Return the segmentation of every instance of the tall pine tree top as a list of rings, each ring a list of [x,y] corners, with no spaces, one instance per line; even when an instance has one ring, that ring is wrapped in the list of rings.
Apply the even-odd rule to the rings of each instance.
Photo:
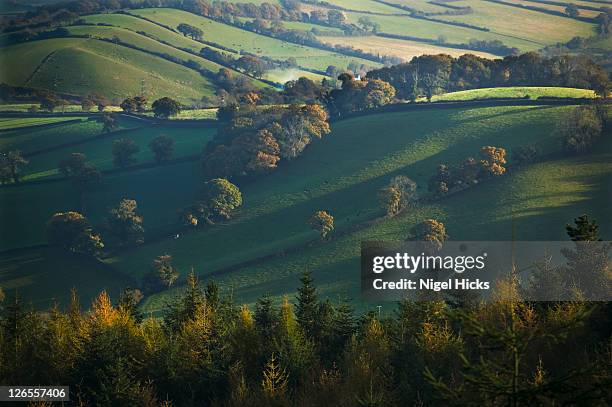
[[[301,286],[298,290],[296,309],[296,316],[299,324],[306,334],[310,337],[312,337],[314,333],[314,329],[319,308],[319,303],[311,271],[305,271],[300,279]]]

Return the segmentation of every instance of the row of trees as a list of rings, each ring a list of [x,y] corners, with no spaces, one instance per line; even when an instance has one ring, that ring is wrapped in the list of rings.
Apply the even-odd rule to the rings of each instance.
[[[468,157],[465,161],[458,166],[453,168],[445,164],[440,164],[437,169],[437,173],[430,178],[428,186],[430,192],[438,196],[442,196],[455,191],[464,189],[476,184],[487,178],[503,175],[506,171],[506,149],[492,146],[483,146],[480,151],[480,159],[478,160],[472,157]]]
[[[145,318],[138,308],[139,290],[126,289],[114,305],[105,291],[95,299],[88,310],[83,310],[75,293],[64,311],[58,304],[44,314],[30,310],[15,295],[0,302],[0,347],[11,352],[0,352],[0,380],[6,384],[37,385],[70,385],[70,399],[93,405],[140,405],[157,406],[209,404],[224,406],[310,406],[501,405],[604,405],[612,395],[612,377],[609,364],[610,304],[575,301],[551,303],[522,302],[521,291],[512,277],[498,287],[498,295],[488,302],[477,302],[459,294],[418,302],[403,301],[392,312],[356,314],[347,301],[332,302],[321,297],[309,272],[303,273],[295,299],[285,298],[278,304],[269,296],[261,296],[252,308],[238,305],[212,281],[201,285],[192,272],[182,293],[162,308],[162,318]],[[411,238],[427,237],[441,243],[447,236],[442,223],[429,219],[410,231]],[[599,239],[596,225],[585,216],[567,228],[572,240]],[[173,268],[162,255],[152,265],[173,280]],[[568,261],[567,270],[575,267],[573,261]]]
[[[137,201],[130,199],[122,199],[118,205],[110,210],[101,231],[96,231],[84,215],[76,211],[60,212],[53,215],[46,225],[47,239],[50,245],[71,253],[77,253],[94,257],[100,256],[104,248],[108,249],[128,247],[133,247],[144,243],[144,234],[143,217],[137,214]],[[105,242],[110,245],[105,247]]]
[[[575,57],[566,55],[544,58],[533,51],[519,56],[509,56],[502,59],[491,60],[467,54],[455,59],[448,55],[427,55],[415,57],[409,62],[368,72],[367,78],[382,80],[389,83],[396,89],[398,98],[415,101],[419,96],[424,95],[430,100],[437,93],[479,88],[506,86],[559,86],[592,89],[602,97],[606,97],[610,90],[610,84],[607,72],[603,68],[584,57]]]

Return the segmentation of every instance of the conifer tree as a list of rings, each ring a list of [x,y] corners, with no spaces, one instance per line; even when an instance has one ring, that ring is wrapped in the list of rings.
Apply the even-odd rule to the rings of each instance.
[[[320,305],[314,284],[311,271],[307,270],[302,275],[300,279],[301,285],[298,289],[296,309],[296,315],[298,323],[307,336],[311,339],[315,337],[315,327],[317,320]]]

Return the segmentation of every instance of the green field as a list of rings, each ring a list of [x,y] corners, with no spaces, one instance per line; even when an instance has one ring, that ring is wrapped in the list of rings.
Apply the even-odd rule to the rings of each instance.
[[[483,4],[480,0],[461,0],[452,4],[456,5],[473,7],[474,13],[457,16],[438,16],[438,18],[450,21],[458,21],[489,28],[492,32],[507,36],[509,39],[502,41],[510,45],[510,37],[515,37],[542,45],[548,45],[560,42],[566,42],[575,36],[589,37],[595,34],[595,26],[592,24],[564,17],[550,15],[545,13],[487,2]]]
[[[182,270],[193,266],[203,274],[257,257],[275,253],[316,238],[307,224],[308,217],[317,209],[328,209],[335,215],[337,229],[342,230],[380,215],[376,193],[393,175],[406,174],[419,183],[422,192],[429,177],[440,162],[457,162],[478,152],[480,146],[489,144],[510,147],[538,141],[553,150],[558,146],[549,129],[572,108],[562,107],[504,107],[505,108],[457,109],[375,115],[336,123],[330,136],[310,147],[304,155],[280,171],[243,188],[244,206],[234,220],[226,225],[187,234],[176,240],[147,245],[126,256],[113,260],[113,264],[123,271],[138,276],[144,272],[150,261],[160,251],[166,251],[174,256],[177,264]],[[380,128],[388,129],[383,134],[377,133]]]
[[[469,28],[454,26],[442,23],[429,21],[421,19],[401,16],[390,16],[368,15],[363,13],[347,12],[347,17],[352,23],[356,23],[362,17],[368,17],[373,21],[379,24],[381,28],[379,32],[384,33],[437,40],[443,37],[446,42],[453,44],[467,44],[471,39],[486,40],[498,40],[509,46],[518,48],[522,51],[528,51],[537,49],[542,47],[543,43],[518,36],[508,36],[493,32],[485,32]]]
[[[48,118],[42,117],[40,118],[0,118],[0,130],[10,130],[17,129],[25,127],[50,125],[53,124],[57,124],[65,121],[77,119],[78,118],[64,117],[50,117]],[[0,145],[2,145],[2,141],[0,141]]]
[[[596,219],[605,220],[612,209],[612,197],[608,186],[612,184],[612,142],[608,139],[596,153],[578,158],[557,159],[530,166],[500,180],[496,180],[433,204],[424,205],[399,216],[359,231],[342,236],[329,242],[305,248],[297,253],[212,277],[243,302],[252,303],[264,293],[272,294],[278,302],[285,294],[295,292],[299,278],[304,270],[312,270],[319,292],[324,296],[335,300],[348,297],[361,309],[367,309],[375,305],[383,305],[383,309],[390,310],[395,306],[391,303],[368,304],[360,302],[360,242],[365,241],[388,241],[405,239],[409,229],[418,222],[431,217],[444,221],[451,240],[566,240],[564,225],[585,212]],[[172,290],[145,299],[143,310],[156,312],[176,291]],[[607,240],[612,236],[612,225],[600,222],[600,234]]]
[[[109,209],[115,206],[123,198],[136,199],[139,203],[139,210],[146,220],[148,234],[152,236],[169,236],[169,232],[176,229],[178,214],[177,210],[184,207],[193,201],[196,192],[201,183],[201,164],[195,160],[183,163],[167,166],[160,166],[103,176],[101,183],[92,191],[85,195],[85,212],[94,224],[102,225]],[[0,204],[3,208],[0,224],[0,229],[14,231],[11,235],[4,234],[0,235],[0,251],[45,243],[44,227],[48,219],[56,212],[80,209],[79,197],[69,181],[31,184],[23,183],[19,186],[2,188],[0,192]]]
[[[69,123],[65,124],[60,127],[45,127],[30,129],[16,129],[0,133],[0,148],[3,150],[20,150],[25,153],[29,153],[58,145],[92,137],[101,133],[102,129],[102,125],[92,120],[88,120],[84,118],[79,118],[81,121],[77,123]],[[37,122],[42,119],[36,118],[21,119],[11,119],[27,125]],[[78,119],[73,117],[67,117],[61,119],[69,120]]]
[[[612,167],[609,148],[586,158],[558,159],[541,163],[436,203],[425,204],[401,216],[357,231],[353,228],[381,215],[375,192],[396,175],[405,174],[417,181],[421,195],[425,191],[427,180],[439,163],[458,163],[468,156],[477,154],[481,145],[495,145],[511,149],[536,142],[546,152],[560,151],[560,144],[554,133],[555,127],[573,107],[530,106],[526,107],[455,108],[370,115],[334,123],[332,134],[308,148],[305,154],[271,175],[241,187],[245,204],[230,222],[183,232],[175,239],[178,210],[191,203],[202,181],[199,161],[126,172],[105,176],[101,185],[85,197],[85,212],[95,225],[102,225],[108,210],[123,198],[136,199],[145,221],[147,243],[142,247],[121,253],[104,261],[123,278],[139,280],[156,256],[167,253],[174,256],[175,264],[184,274],[192,267],[205,279],[212,274],[227,287],[234,287],[236,298],[249,302],[268,290],[275,295],[295,290],[297,275],[305,269],[313,270],[323,293],[331,297],[346,293],[356,298],[359,241],[370,239],[397,239],[405,235],[410,226],[426,217],[434,217],[444,221],[453,239],[505,239],[511,236],[512,217],[520,239],[554,239],[563,237],[563,224],[584,211],[604,220],[610,208],[597,203],[609,193],[601,186],[609,184]],[[0,205],[4,208],[1,229],[12,231],[10,237],[3,233],[0,244],[4,251],[44,243],[44,223],[54,212],[80,208],[79,198],[68,181],[4,188],[0,190]],[[320,244],[307,224],[309,216],[321,208],[334,214],[337,238],[328,243]],[[20,286],[21,277],[32,272],[30,262],[16,262],[5,255],[7,267],[0,268],[0,285]],[[49,297],[46,279],[23,279],[23,286],[32,298],[42,301]],[[265,256],[286,254],[271,260],[219,274],[225,268]],[[89,153],[93,159],[108,160],[109,149],[96,144]],[[156,309],[169,292],[148,298],[144,308]],[[188,142],[183,152],[199,152],[203,143]],[[24,258],[37,257],[39,249],[24,251]],[[142,129],[143,140],[152,136],[148,129]],[[167,133],[179,138],[178,130],[169,129]],[[92,284],[97,287],[106,283],[94,278]],[[603,234],[610,233],[609,227],[604,227]]]
[[[133,286],[135,282],[128,277],[120,274],[100,262],[79,256],[59,253],[55,250],[46,248],[33,249],[20,250],[5,254],[0,259],[0,280],[5,293],[11,295],[16,292],[25,300],[26,304],[31,304],[39,309],[45,309],[53,305],[56,301],[65,307],[70,301],[71,289],[76,288],[82,303],[88,303],[104,289],[111,295],[116,298],[125,286]],[[45,281],[44,286],[39,285],[41,281]]]
[[[140,150],[134,157],[138,164],[153,163],[153,155],[148,145],[154,137],[164,134],[170,136],[175,140],[174,151],[174,158],[197,155],[201,152],[206,143],[213,137],[215,129],[171,128],[160,126],[144,127],[128,133],[120,133],[75,146],[71,146],[35,156],[30,159],[30,163],[24,170],[24,180],[38,179],[59,174],[57,167],[61,160],[68,157],[70,153],[77,152],[85,154],[92,165],[101,170],[107,170],[113,168],[112,155],[112,145],[114,141],[123,138],[128,138],[134,141]]]
[[[332,52],[304,46],[290,43],[277,39],[257,34],[228,25],[217,22],[210,19],[186,12],[174,9],[156,8],[158,9],[148,9],[132,10],[132,14],[142,16],[162,24],[175,28],[181,23],[187,23],[203,29],[205,39],[209,39],[223,46],[281,60],[285,60],[291,57],[295,58],[300,66],[313,69],[324,70],[330,65],[344,68],[352,61],[374,67],[381,66],[375,62],[347,56]]]
[[[540,97],[580,98],[591,98],[595,97],[595,93],[591,90],[585,89],[568,88],[552,87],[501,87],[499,88],[487,88],[470,90],[453,92],[434,96],[431,101],[451,101],[496,98],[523,98],[527,96],[531,99],[536,99]]]
[[[204,96],[213,96],[214,86],[197,72],[183,66],[149,54],[118,45],[91,39],[62,38],[36,41],[14,45],[2,48],[0,54],[0,63],[5,68],[0,75],[0,81],[11,85],[58,89],[66,93],[85,95],[92,92],[100,93],[112,99],[120,99],[127,96],[139,94],[144,83],[146,96],[151,99],[166,96],[172,97],[184,103],[192,103],[199,100]]]

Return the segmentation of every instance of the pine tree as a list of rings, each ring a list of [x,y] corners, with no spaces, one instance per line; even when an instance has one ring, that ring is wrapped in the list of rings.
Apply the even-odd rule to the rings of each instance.
[[[279,322],[279,315],[276,309],[274,308],[271,296],[267,294],[258,299],[255,306],[255,323],[264,340],[269,341],[273,336],[276,328]]]
[[[599,232],[599,228],[596,221],[589,219],[588,215],[584,214],[574,219],[575,226],[568,224],[565,227],[566,231],[568,235],[572,241],[600,241]]]
[[[197,276],[195,274],[193,268],[187,278],[187,286],[183,295],[168,305],[164,317],[164,324],[173,332],[178,332],[186,321],[193,318],[196,314],[196,312],[205,306],[205,297],[200,287]]]
[[[300,279],[301,286],[298,290],[296,309],[296,315],[298,323],[308,337],[312,339],[315,338],[316,330],[316,326],[319,308],[319,302],[314,284],[314,281],[312,277],[312,271],[305,271]]]

